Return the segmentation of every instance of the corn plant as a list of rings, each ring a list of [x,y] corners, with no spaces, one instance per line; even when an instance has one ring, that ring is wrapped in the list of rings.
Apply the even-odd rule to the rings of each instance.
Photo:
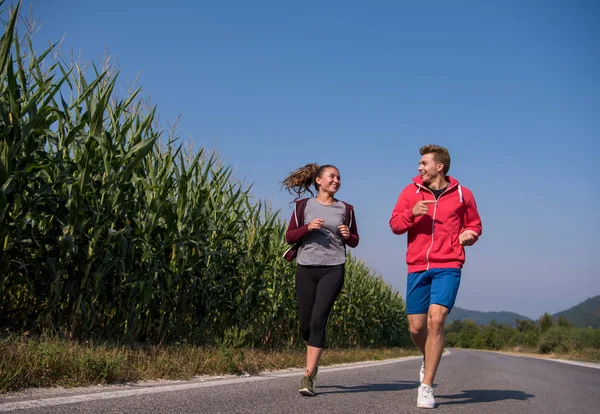
[[[9,15],[0,44],[0,300],[0,325],[14,329],[52,329],[77,337],[99,337],[130,341],[215,343],[251,346],[285,346],[301,344],[294,286],[294,267],[283,260],[285,224],[277,211],[272,211],[266,202],[253,199],[249,187],[234,179],[232,167],[224,165],[216,154],[203,150],[193,152],[171,139],[164,145],[159,145],[162,133],[155,120],[156,108],[147,109],[140,99],[140,88],[121,98],[114,92],[119,73],[92,65],[87,71],[77,65],[67,65],[52,57],[53,47],[37,54],[28,35],[22,42],[16,34],[19,5]],[[334,310],[330,324],[332,343],[340,346],[400,344],[405,339],[406,325],[402,300],[365,265],[350,259],[346,286]]]

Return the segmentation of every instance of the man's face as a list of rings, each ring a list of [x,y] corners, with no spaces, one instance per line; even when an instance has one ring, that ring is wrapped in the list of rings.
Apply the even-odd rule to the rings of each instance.
[[[438,176],[442,174],[443,168],[443,164],[436,162],[435,158],[435,154],[431,153],[423,155],[420,160],[418,170],[422,178],[423,184],[428,185],[435,180]]]
[[[332,168],[326,168],[323,172],[321,176],[316,179],[317,184],[320,186],[320,189],[332,195],[332,196],[337,192],[341,185],[341,180],[338,169]]]

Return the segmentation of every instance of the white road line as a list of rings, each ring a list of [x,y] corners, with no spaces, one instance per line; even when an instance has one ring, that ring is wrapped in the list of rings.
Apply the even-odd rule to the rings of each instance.
[[[523,358],[529,358],[547,361],[557,362],[566,364],[579,366],[596,369],[600,369],[600,364],[598,363],[585,362],[569,360],[549,358],[525,355],[502,354],[505,355]]]
[[[0,404],[0,412],[5,412],[26,409],[31,409],[85,402],[137,396],[140,395],[170,392],[192,389],[212,387],[250,382],[270,380],[280,378],[297,376],[301,370],[296,370],[292,372],[274,373],[251,377],[219,380],[214,380],[203,382],[196,382],[173,385],[152,387],[137,389],[117,391],[113,391],[64,397],[54,397],[41,399],[22,401]],[[374,362],[348,364],[343,366],[324,367],[320,369],[320,373],[341,371],[382,365],[386,365],[418,359],[421,359],[420,355],[415,357],[407,357]]]
[[[492,353],[502,355],[515,357],[520,358],[528,358],[562,363],[566,364],[579,366],[596,369],[600,369],[600,363],[585,362],[570,360],[558,359],[546,357],[540,357],[532,355],[521,355],[513,353],[509,353],[501,351],[482,350],[472,349],[465,349],[457,348],[457,349],[469,351],[481,352]]]
[[[591,363],[576,361],[557,359],[549,359],[550,361],[554,361],[572,365],[582,366],[585,367],[597,369],[600,369],[600,364],[596,363]]]

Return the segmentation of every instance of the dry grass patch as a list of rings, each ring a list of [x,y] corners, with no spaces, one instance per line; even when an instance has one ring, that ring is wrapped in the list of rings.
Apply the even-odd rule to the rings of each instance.
[[[233,348],[199,347],[188,345],[144,346],[140,345],[130,346],[107,344],[88,344],[47,336],[31,339],[15,336],[0,339],[0,394],[32,387],[69,387],[163,379],[168,380],[188,380],[196,376],[232,374],[257,374],[262,371],[305,367],[305,350],[293,348],[273,350]],[[364,349],[333,349],[325,351],[321,362],[322,366],[353,362],[394,358],[417,354],[416,349],[382,348]]]

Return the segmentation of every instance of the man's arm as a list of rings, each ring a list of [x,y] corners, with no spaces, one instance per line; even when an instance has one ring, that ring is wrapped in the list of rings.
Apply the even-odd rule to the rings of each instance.
[[[389,223],[391,229],[394,234],[402,234],[408,231],[413,226],[416,217],[413,213],[408,196],[409,187],[406,187],[401,193],[393,210]]]
[[[469,246],[474,244],[482,233],[482,225],[475,200],[473,194],[469,191],[465,193],[465,197],[464,201],[465,205],[465,212],[463,218],[463,227],[459,239],[460,244],[464,246]]]

